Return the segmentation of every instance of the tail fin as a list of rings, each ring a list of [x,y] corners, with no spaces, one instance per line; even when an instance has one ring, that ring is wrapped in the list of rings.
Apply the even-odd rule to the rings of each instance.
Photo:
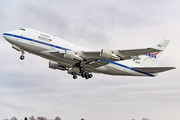
[[[151,53],[144,55],[140,55],[138,59],[134,61],[135,64],[133,65],[138,66],[147,66],[145,67],[155,66],[155,65],[165,49],[169,43],[171,41],[167,40],[162,40],[158,42],[148,47],[148,48],[152,48],[160,50],[159,52]]]

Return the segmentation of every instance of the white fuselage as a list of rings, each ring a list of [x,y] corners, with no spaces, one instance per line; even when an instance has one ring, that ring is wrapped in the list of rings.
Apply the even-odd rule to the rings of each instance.
[[[30,53],[31,53],[35,54],[39,56],[47,59],[61,64],[70,68],[71,67],[73,67],[74,63],[75,65],[77,61],[67,59],[62,56],[63,57],[59,57],[55,56],[48,51],[60,51],[60,53],[65,53],[66,50],[79,51],[93,51],[93,50],[83,47],[76,45],[59,38],[52,35],[35,30],[30,29],[26,28],[27,29],[23,29],[9,32],[5,32],[3,35],[4,38],[13,45],[17,46],[21,49]],[[129,66],[121,63],[124,63],[120,61],[116,62],[112,62],[105,60],[104,61],[110,63],[106,65],[96,68],[91,68],[92,73],[93,72],[106,74],[115,75],[119,75],[138,76],[155,76],[152,74],[150,74],[142,72],[135,70]]]

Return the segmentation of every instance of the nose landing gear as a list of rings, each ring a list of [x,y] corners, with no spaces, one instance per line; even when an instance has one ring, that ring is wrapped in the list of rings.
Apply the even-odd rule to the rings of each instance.
[[[24,60],[25,56],[24,57],[25,52],[21,50],[22,53],[20,57],[21,60]]]
[[[20,57],[21,61],[22,60],[26,57],[22,55]]]

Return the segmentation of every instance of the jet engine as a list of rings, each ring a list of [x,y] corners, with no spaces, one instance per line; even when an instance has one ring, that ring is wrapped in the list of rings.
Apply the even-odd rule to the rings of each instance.
[[[69,51],[67,50],[64,55],[64,58],[71,59],[69,60],[74,60],[83,61],[83,58],[78,55],[73,51]]]
[[[53,69],[57,69],[65,71],[66,69],[67,71],[67,68],[63,66],[56,62],[50,61],[49,62],[49,68]]]
[[[102,49],[101,52],[100,57],[102,57],[104,59],[110,60],[111,59],[119,61],[121,58],[113,53],[111,50],[106,50]]]

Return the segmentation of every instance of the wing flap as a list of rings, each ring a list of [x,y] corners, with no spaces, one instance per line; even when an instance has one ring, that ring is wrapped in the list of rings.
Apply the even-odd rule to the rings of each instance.
[[[96,60],[98,61],[93,61],[85,64],[87,64],[87,67],[97,68],[108,64],[110,63],[100,60]]]
[[[134,67],[133,69],[144,72],[149,73],[157,73],[167,71],[173,69],[175,69],[175,67]]]

